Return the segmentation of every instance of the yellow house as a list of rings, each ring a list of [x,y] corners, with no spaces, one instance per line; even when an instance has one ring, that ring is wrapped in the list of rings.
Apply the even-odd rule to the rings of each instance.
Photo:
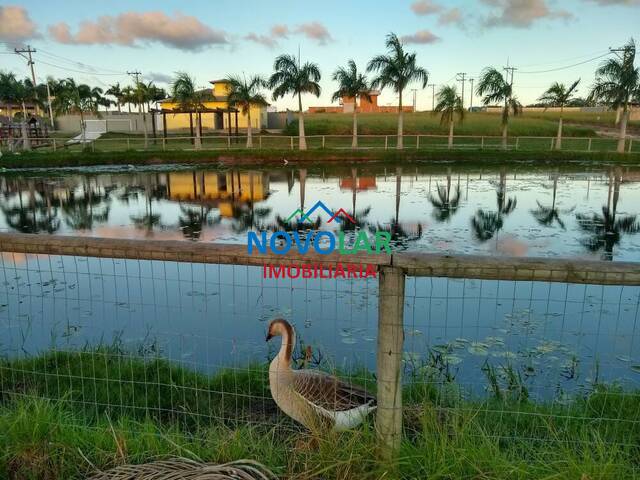
[[[202,130],[220,130],[232,132],[247,128],[249,115],[245,115],[242,111],[229,105],[228,100],[228,94],[230,87],[228,80],[221,79],[210,81],[212,89],[206,89],[203,104],[200,114]],[[188,129],[192,131],[196,124],[195,113],[182,110],[179,104],[169,98],[159,102],[163,119],[165,132],[169,130],[177,130]],[[250,110],[251,124],[253,129],[259,130],[267,127],[267,110],[265,105],[252,105]]]

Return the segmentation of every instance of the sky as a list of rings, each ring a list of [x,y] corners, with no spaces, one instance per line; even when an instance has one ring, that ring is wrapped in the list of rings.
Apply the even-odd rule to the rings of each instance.
[[[304,96],[304,107],[328,105],[336,85],[330,78],[335,69],[352,58],[363,71],[372,56],[385,53],[384,36],[393,31],[404,41],[407,51],[416,52],[418,64],[429,71],[429,84],[462,86],[456,79],[456,73],[465,72],[467,77],[477,79],[483,67],[515,66],[514,89],[522,104],[533,103],[553,81],[568,83],[581,78],[578,95],[586,95],[594,78],[594,70],[606,57],[609,47],[620,47],[632,37],[640,41],[640,0],[432,0],[372,2],[330,0],[316,3],[284,0],[276,2],[249,0],[243,2],[222,0],[196,1],[112,1],[106,2],[31,0],[27,2],[0,3],[0,70],[13,71],[21,76],[31,75],[26,60],[12,53],[14,46],[32,45],[37,78],[41,82],[46,76],[69,77],[104,88],[116,82],[133,83],[127,71],[140,70],[145,81],[152,80],[165,88],[176,71],[185,71],[195,77],[199,86],[207,86],[209,81],[230,75],[271,75],[274,58],[281,53],[300,54],[302,61],[317,62],[322,73],[321,97]],[[431,109],[432,88],[413,85],[405,93],[404,104],[411,104],[415,87],[418,110]],[[378,100],[381,105],[397,104],[397,94],[386,89]],[[280,109],[297,108],[297,103],[289,97],[272,102]],[[465,82],[465,105],[469,107],[471,83]],[[479,105],[479,99],[474,96],[473,105]]]

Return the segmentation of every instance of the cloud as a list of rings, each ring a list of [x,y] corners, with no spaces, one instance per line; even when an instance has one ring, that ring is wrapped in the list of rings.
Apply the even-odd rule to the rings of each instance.
[[[276,39],[269,35],[261,35],[251,32],[244,37],[245,40],[248,40],[256,43],[261,44],[269,48],[274,48],[278,43]]]
[[[288,26],[283,24],[277,24],[273,26],[272,26],[270,30],[270,33],[273,38],[288,38],[288,36],[290,32]]]
[[[428,44],[435,43],[441,40],[438,36],[427,30],[420,30],[413,34],[409,35],[402,36],[401,39],[404,43],[411,44]]]
[[[40,36],[38,32],[35,24],[30,18],[28,13],[24,7],[11,5],[0,6],[0,40],[10,42],[17,42]]]
[[[321,45],[325,45],[333,39],[326,27],[322,24],[316,21],[302,24],[296,28],[294,33],[303,34],[308,38],[314,40]]]
[[[145,43],[159,43],[169,47],[184,50],[200,50],[208,46],[228,43],[227,35],[224,31],[213,29],[201,22],[195,17],[176,13],[171,17],[162,12],[155,11],[147,12],[127,12],[114,16],[101,16],[95,21],[85,21],[81,22],[77,32],[73,35],[68,24],[62,22],[49,26],[48,30],[51,37],[60,43],[89,45],[94,44],[115,44],[129,46],[138,46]]]
[[[173,82],[173,77],[170,75],[164,73],[158,72],[148,72],[150,73],[144,75],[144,77],[156,83],[164,83],[169,84]]]
[[[438,19],[438,25],[449,25],[454,24],[463,27],[464,23],[463,17],[462,13],[459,8],[453,8],[446,11],[441,14]]]
[[[423,16],[429,15],[437,13],[442,10],[442,7],[430,0],[418,0],[411,5],[411,9],[416,15]]]
[[[565,10],[553,10],[547,5],[546,0],[481,0],[481,2],[491,7],[497,11],[485,18],[483,23],[487,27],[495,27],[506,26],[520,28],[526,28],[532,25],[536,21],[544,19],[562,19],[567,20],[574,17],[571,13]]]

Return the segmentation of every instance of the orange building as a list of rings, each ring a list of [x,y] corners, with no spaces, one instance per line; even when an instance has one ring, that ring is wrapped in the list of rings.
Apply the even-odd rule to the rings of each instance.
[[[308,113],[353,113],[355,107],[358,113],[397,113],[398,109],[397,106],[382,106],[378,105],[378,97],[381,92],[377,90],[371,90],[369,94],[370,99],[363,96],[358,99],[360,104],[352,97],[343,97],[340,101],[340,106],[316,107],[309,107]],[[413,112],[414,110],[412,106],[403,106],[403,112]]]

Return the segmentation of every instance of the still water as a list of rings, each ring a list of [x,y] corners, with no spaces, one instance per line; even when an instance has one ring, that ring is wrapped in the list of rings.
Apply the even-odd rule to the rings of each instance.
[[[356,220],[356,229],[390,231],[396,250],[527,256],[565,256],[618,261],[640,261],[640,169],[462,169],[443,167],[347,166],[335,169],[231,170],[199,170],[181,169],[79,172],[0,177],[0,229],[32,233],[246,243],[247,230],[309,228],[286,220],[297,208],[307,209],[320,199],[334,210],[342,208]],[[135,354],[160,354],[192,368],[210,372],[221,366],[243,368],[250,362],[265,360],[276,347],[264,345],[265,324],[276,315],[290,320],[321,363],[342,368],[374,367],[378,293],[376,280],[264,280],[260,268],[127,260],[3,254],[0,276],[0,354],[12,356],[33,354],[49,348],[79,348],[89,345],[117,343]],[[512,366],[534,397],[561,399],[602,379],[636,386],[640,384],[640,288],[425,278],[408,278],[405,296],[405,362],[408,378],[454,380],[471,392],[482,393],[487,385],[482,372],[490,364],[506,379]],[[312,219],[327,228],[326,217]]]
[[[285,221],[297,208],[308,209],[320,199],[335,211],[342,208],[356,219],[356,228],[368,230],[384,229],[391,232],[396,249],[475,254],[523,256],[562,256],[640,261],[640,170],[627,169],[588,171],[584,170],[470,169],[439,167],[352,167],[328,170],[294,169],[260,171],[226,170],[183,170],[77,173],[64,175],[0,176],[0,229],[17,232],[127,238],[180,239],[190,240],[245,243],[248,229],[290,229],[309,227]],[[313,220],[328,221],[320,214]]]

